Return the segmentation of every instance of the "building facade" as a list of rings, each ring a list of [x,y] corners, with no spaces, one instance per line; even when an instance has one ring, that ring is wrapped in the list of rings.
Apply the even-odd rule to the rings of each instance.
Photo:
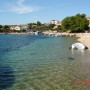
[[[55,24],[57,26],[61,25],[61,22],[57,20],[52,20],[47,24]]]

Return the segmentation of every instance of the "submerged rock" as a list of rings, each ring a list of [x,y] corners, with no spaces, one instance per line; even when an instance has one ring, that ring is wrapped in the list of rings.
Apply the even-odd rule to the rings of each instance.
[[[74,60],[76,59],[72,57],[68,57],[68,60]]]

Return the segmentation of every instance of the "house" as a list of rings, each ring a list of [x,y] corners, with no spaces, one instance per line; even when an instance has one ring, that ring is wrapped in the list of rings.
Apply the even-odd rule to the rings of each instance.
[[[11,25],[10,28],[10,30],[17,30],[17,31],[21,30],[21,27],[18,25]]]
[[[22,29],[21,28],[20,26],[16,26],[15,29],[16,30],[18,31]]]
[[[15,30],[16,25],[10,25],[10,30]]]
[[[21,29],[27,30],[28,28],[28,26],[23,24],[24,25],[20,25]]]
[[[57,20],[52,20],[47,24],[55,24],[57,26],[61,25],[61,22]]]

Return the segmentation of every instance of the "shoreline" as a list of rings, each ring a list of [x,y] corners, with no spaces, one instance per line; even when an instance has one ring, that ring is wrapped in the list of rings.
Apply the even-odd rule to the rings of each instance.
[[[26,33],[0,33],[1,34],[31,34],[32,35],[34,33],[28,33],[24,32]]]
[[[79,41],[84,44],[84,45],[88,47],[88,50],[90,50],[90,33],[77,33],[76,36],[78,41]]]
[[[90,33],[70,33],[62,32],[64,33],[56,32],[51,33],[49,32],[43,32],[44,35],[48,35],[51,34],[51,35],[55,34],[56,37],[56,35],[61,36],[59,35],[66,36],[71,36],[69,37],[75,36],[79,42],[83,43],[84,45],[88,47],[89,51],[90,49]],[[0,33],[1,34],[28,34],[33,35],[35,33],[33,32],[28,33],[24,32],[26,33]]]

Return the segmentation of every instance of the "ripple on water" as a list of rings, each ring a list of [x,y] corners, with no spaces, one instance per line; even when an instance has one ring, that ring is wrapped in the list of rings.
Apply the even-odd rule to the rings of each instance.
[[[90,71],[90,64],[89,60],[86,60],[90,57],[88,51],[83,52],[83,53],[79,51],[72,51],[67,48],[74,42],[76,42],[76,40],[68,37],[52,37],[48,38],[40,36],[40,37],[36,36],[24,35],[23,36],[21,35],[16,37],[15,34],[13,37],[12,34],[9,38],[9,36],[3,36],[3,38],[8,37],[8,39],[4,39],[6,40],[2,42],[4,46],[6,45],[7,46],[6,48],[10,46],[12,50],[6,51],[0,54],[0,63],[1,65],[5,65],[5,67],[1,67],[0,71],[0,84],[4,84],[6,86],[1,86],[1,89],[12,90],[89,90],[90,88],[90,86],[86,85],[82,85],[82,83],[76,84],[75,83],[76,80],[89,79],[90,74],[89,69]],[[35,40],[33,41],[32,42],[32,37]],[[21,47],[17,48],[16,47],[20,46]],[[5,76],[1,76],[4,74],[5,74]],[[15,47],[17,49],[14,49]],[[6,43],[9,42],[8,44]]]

